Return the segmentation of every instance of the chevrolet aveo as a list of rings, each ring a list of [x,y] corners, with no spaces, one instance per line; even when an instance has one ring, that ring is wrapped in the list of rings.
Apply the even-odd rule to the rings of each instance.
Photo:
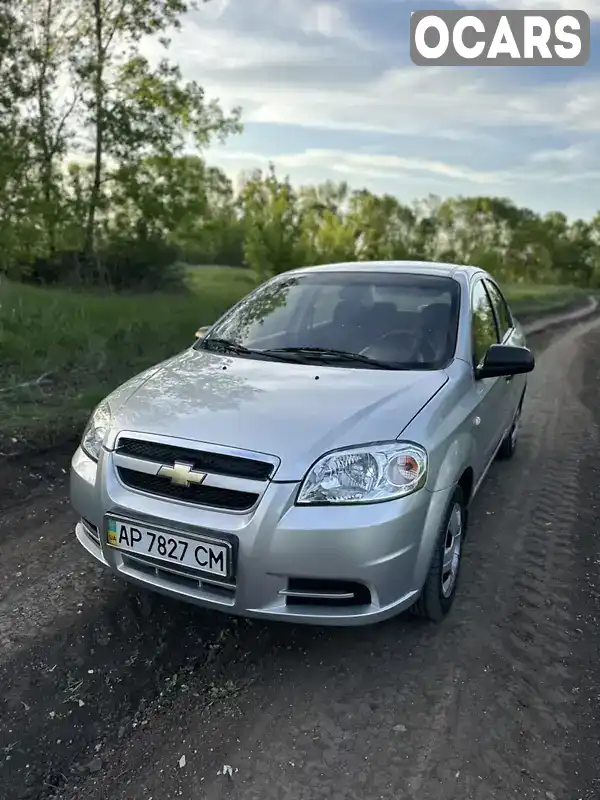
[[[267,281],[223,315],[185,351],[131,379],[108,396],[94,411],[71,463],[71,499],[80,519],[75,529],[79,542],[95,559],[129,582],[209,608],[250,617],[317,624],[358,625],[382,620],[409,608],[436,622],[449,611],[456,593],[469,506],[495,456],[511,458],[516,446],[528,372],[535,361],[496,281],[480,268],[416,262],[370,262],[331,265],[294,270]]]

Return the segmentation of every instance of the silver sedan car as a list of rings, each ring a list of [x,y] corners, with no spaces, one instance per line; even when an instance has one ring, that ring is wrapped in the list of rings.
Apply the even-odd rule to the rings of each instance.
[[[93,412],[71,464],[71,500],[80,517],[75,535],[90,555],[124,580],[204,607],[250,617],[317,624],[356,625],[380,621],[409,608],[428,619],[440,621],[451,608],[457,588],[468,508],[495,457],[511,458],[515,450],[528,373],[535,361],[496,281],[482,269],[448,264],[385,261],[337,264],[293,270],[267,281],[229,310],[185,351],[137,376],[115,390]]]

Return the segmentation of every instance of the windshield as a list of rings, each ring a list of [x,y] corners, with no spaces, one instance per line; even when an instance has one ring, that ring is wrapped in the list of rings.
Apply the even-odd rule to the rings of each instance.
[[[336,366],[391,366],[398,369],[439,369],[452,359],[456,344],[460,285],[452,278],[420,274],[331,271],[279,276],[260,287],[220,320],[196,347],[211,350],[226,346],[231,353],[244,357],[276,357],[283,360],[319,361],[333,356]],[[346,354],[357,354],[356,364],[352,364]]]

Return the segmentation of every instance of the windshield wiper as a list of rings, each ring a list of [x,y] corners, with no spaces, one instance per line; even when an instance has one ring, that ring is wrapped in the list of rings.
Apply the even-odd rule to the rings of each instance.
[[[363,364],[372,368],[387,369],[400,369],[399,365],[375,359],[368,356],[341,350],[315,347],[285,347],[283,348],[274,348],[262,351],[265,355],[298,357],[304,360],[309,359],[313,361],[317,361],[333,363]]]
[[[201,340],[199,349],[204,349],[209,351],[213,350],[220,353],[231,353],[235,355],[259,357],[263,357],[267,359],[281,361],[290,361],[286,353],[275,351],[252,349],[229,340],[216,337],[218,338],[208,338]]]
[[[212,338],[210,337],[200,341],[201,349],[211,350],[213,349],[222,352],[227,352],[242,355],[254,354],[257,352],[246,347],[229,340],[221,338]]]
[[[364,355],[341,350],[313,347],[294,347],[274,348],[262,350],[252,349],[226,339],[209,337],[201,341],[200,345],[201,349],[212,350],[219,352],[258,357],[276,360],[287,361],[293,360],[308,363],[312,362],[331,363],[363,364],[372,368],[383,369],[398,369],[399,366],[388,362],[380,361]]]

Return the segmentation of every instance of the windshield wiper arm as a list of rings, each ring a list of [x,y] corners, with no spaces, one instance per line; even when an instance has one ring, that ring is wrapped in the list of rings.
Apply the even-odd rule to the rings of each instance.
[[[363,364],[373,368],[388,369],[398,369],[398,366],[392,363],[374,359],[368,356],[341,350],[315,347],[286,347],[282,348],[275,348],[262,351],[267,355],[295,356],[328,362]]]
[[[213,348],[222,352],[228,352],[243,355],[252,354],[256,352],[244,346],[223,338],[209,338],[211,337],[201,340],[201,349],[212,350]]]
[[[282,352],[254,349],[249,348],[229,340],[221,338],[207,338],[200,341],[200,349],[211,350],[222,353],[231,353],[235,355],[262,357],[273,360],[282,361],[290,361],[286,353]]]
[[[227,339],[209,337],[201,341],[201,349],[212,350],[239,355],[248,355],[262,357],[270,359],[286,361],[291,359],[300,360],[305,363],[312,361],[363,364],[372,368],[389,369],[397,369],[398,367],[392,363],[380,361],[364,355],[341,350],[313,347],[294,347],[274,348],[262,350],[251,349]]]

